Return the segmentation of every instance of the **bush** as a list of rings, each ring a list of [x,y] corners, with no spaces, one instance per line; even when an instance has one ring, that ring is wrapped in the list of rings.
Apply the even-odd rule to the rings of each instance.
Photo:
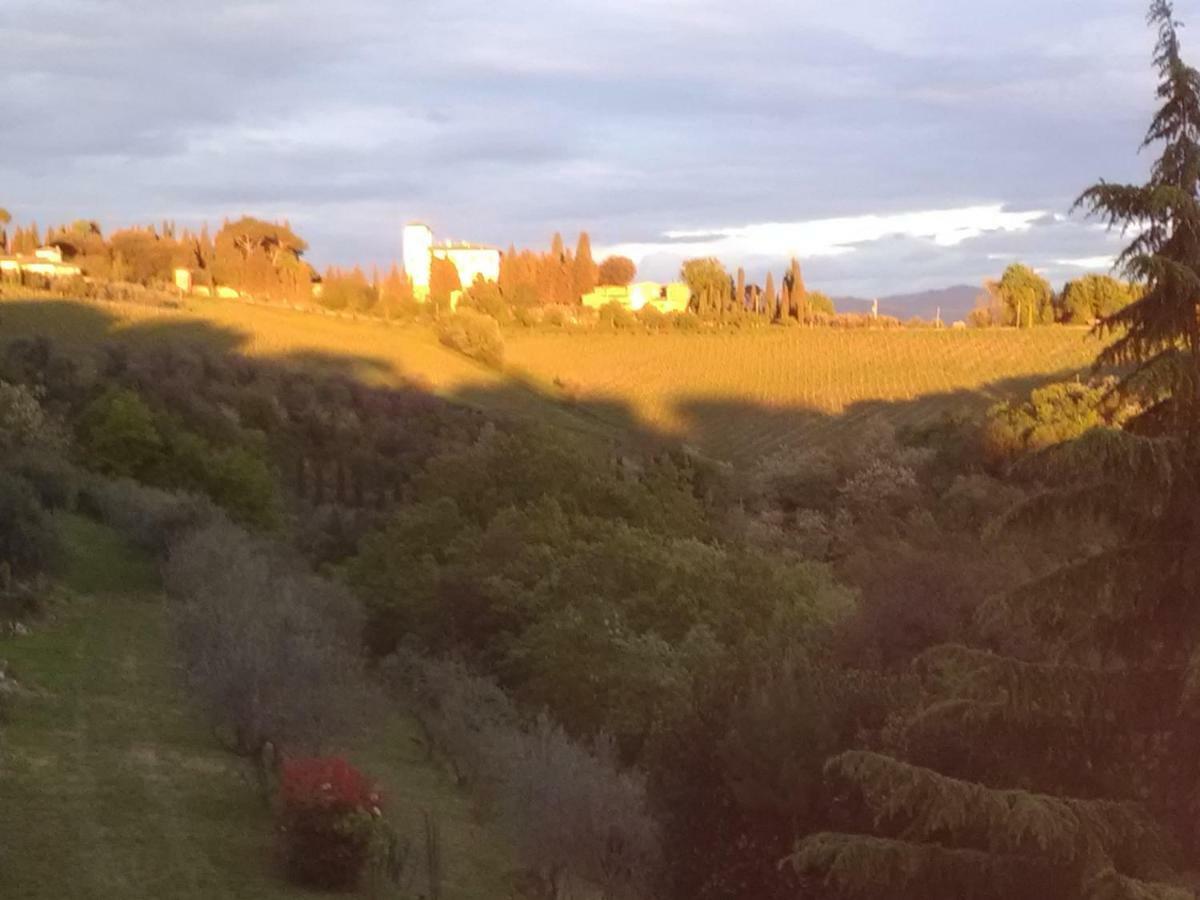
[[[646,305],[636,315],[641,324],[647,328],[653,330],[664,330],[670,323],[670,319],[668,315],[660,311],[658,308],[651,305]]]
[[[982,448],[985,459],[993,465],[1000,466],[1013,462],[1021,455],[1080,437],[1089,430],[1122,424],[1131,411],[1120,407],[1111,397],[1111,382],[1102,381],[1094,385],[1075,382],[1060,382],[1033,391],[1024,402],[1003,402],[990,410],[981,435]]]
[[[459,300],[457,307],[459,312],[470,310],[489,316],[499,323],[511,322],[512,316],[510,308],[497,285],[493,282],[484,281],[480,276],[470,287],[465,290]]]
[[[468,309],[463,310],[439,322],[439,338],[444,345],[494,368],[502,368],[504,357],[504,342],[497,321],[490,316]]]
[[[599,321],[601,326],[621,330],[629,330],[637,327],[639,323],[637,316],[628,308],[617,302],[613,301],[606,304],[599,309]]]
[[[33,488],[27,481],[10,473],[0,471],[0,565],[7,565],[13,574],[20,576],[35,573],[46,569],[57,546],[57,538],[50,519],[40,503]]]
[[[146,486],[130,479],[109,479],[93,475],[80,491],[79,503],[82,510],[97,517],[126,536],[142,548],[158,556],[165,556],[169,548],[183,535],[219,518],[219,512],[205,498]]]
[[[278,820],[282,839],[285,864],[289,875],[301,884],[324,889],[351,889],[357,886],[369,860],[375,823],[382,815],[380,795],[361,772],[340,757],[289,759],[283,763],[278,799]]]
[[[9,465],[9,470],[29,483],[42,505],[50,510],[70,510],[75,508],[80,490],[81,474],[74,466],[59,456],[28,453],[18,455]]]

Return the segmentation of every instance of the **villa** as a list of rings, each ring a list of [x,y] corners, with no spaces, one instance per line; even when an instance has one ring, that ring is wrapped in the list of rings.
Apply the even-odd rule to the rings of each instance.
[[[591,293],[583,296],[582,301],[585,306],[598,309],[612,303],[616,303],[633,311],[638,311],[649,305],[663,313],[686,312],[691,302],[691,291],[685,283],[674,283],[662,284],[654,282],[640,282],[627,286],[601,286]]]
[[[404,269],[411,278],[416,297],[420,300],[425,300],[429,294],[432,259],[446,259],[453,263],[457,269],[462,287],[467,288],[478,278],[493,282],[499,281],[501,254],[498,249],[480,244],[461,242],[434,243],[432,230],[424,223],[411,223],[405,226],[403,236],[403,255]]]

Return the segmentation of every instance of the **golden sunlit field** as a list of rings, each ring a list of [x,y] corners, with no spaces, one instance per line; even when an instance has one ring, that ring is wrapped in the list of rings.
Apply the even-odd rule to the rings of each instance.
[[[612,438],[643,429],[686,442],[714,456],[744,463],[788,443],[826,443],[852,434],[855,426],[877,414],[900,426],[931,422],[945,413],[977,411],[1052,378],[1063,378],[1087,369],[1099,346],[1085,328],[1051,327],[1029,330],[900,330],[768,329],[757,332],[630,334],[512,330],[506,336],[506,371],[500,374],[442,347],[427,326],[401,327],[229,301],[191,301],[179,310],[126,304],[25,300],[0,302],[0,334],[45,333],[71,343],[91,343],[110,334],[146,341],[186,335],[255,356],[338,367],[373,383],[416,382],[445,397],[506,415],[531,416],[577,431]]]
[[[790,442],[823,442],[878,413],[899,426],[926,423],[945,413],[976,410],[1035,385],[1049,376],[1064,377],[1088,368],[1099,346],[1084,328],[1049,327],[1031,330],[899,330],[769,329],[762,333],[676,334],[514,334],[507,343],[509,365],[539,382],[553,387],[556,379],[566,393],[603,404],[626,404],[635,421],[648,423],[720,457],[742,461]]]

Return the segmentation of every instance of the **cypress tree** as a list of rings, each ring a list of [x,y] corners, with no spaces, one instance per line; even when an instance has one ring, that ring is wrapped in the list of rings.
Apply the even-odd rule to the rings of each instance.
[[[746,280],[744,268],[739,267],[737,271],[737,276],[734,300],[734,307],[736,312],[744,312],[746,308]]]
[[[573,286],[573,293],[577,302],[581,297],[594,291],[598,281],[598,266],[593,260],[589,234],[585,231],[580,233],[574,258],[572,264]]]
[[[774,315],[776,300],[776,293],[773,273],[767,272],[763,298],[765,315],[770,318]]]

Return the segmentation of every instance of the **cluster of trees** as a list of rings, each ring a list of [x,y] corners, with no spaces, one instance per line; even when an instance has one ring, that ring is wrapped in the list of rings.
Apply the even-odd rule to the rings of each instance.
[[[191,269],[199,283],[210,287],[218,284],[259,296],[291,301],[308,300],[316,274],[303,258],[308,246],[286,223],[273,223],[246,216],[234,221],[225,221],[214,237],[206,225],[197,233],[187,229],[179,230],[173,222],[165,221],[157,225],[120,229],[106,236],[97,222],[82,219],[66,225],[49,227],[42,236],[36,223],[3,236],[9,253],[26,254],[43,245],[58,246],[65,258],[80,266],[85,276],[103,281],[124,282],[157,287],[171,287],[175,268]]]
[[[834,305],[828,296],[820,292],[807,290],[798,260],[793,258],[787,272],[780,280],[777,291],[774,273],[768,273],[763,287],[747,283],[744,269],[739,268],[735,279],[730,276],[718,259],[712,258],[690,259],[683,264],[680,276],[692,292],[694,309],[702,317],[723,320],[747,315],[759,317],[769,322],[813,324],[835,314]]]
[[[592,292],[600,283],[629,284],[636,273],[630,260],[605,260],[600,266],[593,260],[590,237],[586,232],[581,232],[573,254],[566,246],[560,233],[554,235],[549,252],[541,253],[530,250],[518,250],[512,245],[502,257],[499,281],[500,291],[510,305],[517,307],[541,304],[562,305],[578,305],[584,295]],[[602,276],[621,280],[603,282]]]
[[[971,324],[982,327],[999,325],[1021,327],[1056,323],[1071,324],[1091,324],[1111,316],[1140,298],[1142,291],[1137,285],[1105,275],[1090,274],[1066,283],[1061,291],[1056,293],[1049,282],[1026,265],[1015,263],[1008,267],[999,280],[987,282],[977,307],[970,316]]]

